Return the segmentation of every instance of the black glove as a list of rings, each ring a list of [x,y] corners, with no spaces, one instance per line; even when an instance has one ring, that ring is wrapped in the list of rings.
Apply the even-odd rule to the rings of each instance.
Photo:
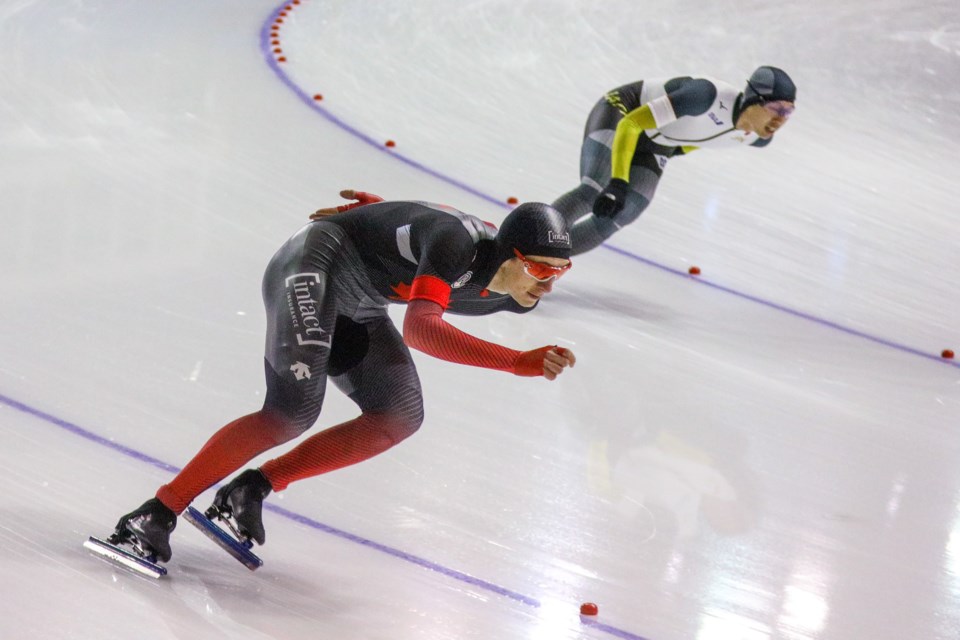
[[[621,179],[613,178],[594,201],[593,212],[596,216],[604,218],[613,218],[623,209],[629,186],[628,182]]]

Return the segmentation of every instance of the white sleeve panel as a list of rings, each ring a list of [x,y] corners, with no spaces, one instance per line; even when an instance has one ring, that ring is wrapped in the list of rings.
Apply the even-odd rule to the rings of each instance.
[[[664,95],[653,100],[647,103],[650,108],[658,129],[659,128],[678,119],[668,96]]]

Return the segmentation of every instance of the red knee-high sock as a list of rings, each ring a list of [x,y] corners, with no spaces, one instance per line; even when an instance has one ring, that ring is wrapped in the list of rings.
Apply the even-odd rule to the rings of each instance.
[[[414,432],[419,427],[400,417],[371,413],[366,413],[354,419],[327,429],[309,438],[289,452],[262,465],[260,469],[276,491],[284,490],[291,482],[331,471],[363,461],[387,450]]]
[[[235,471],[259,454],[298,435],[279,414],[261,411],[240,418],[226,425],[211,437],[203,447],[173,480],[159,489],[155,497],[177,514],[181,513],[197,495]]]

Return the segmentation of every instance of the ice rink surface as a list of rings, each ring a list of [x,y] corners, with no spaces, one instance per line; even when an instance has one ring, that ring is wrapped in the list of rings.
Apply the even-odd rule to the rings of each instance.
[[[275,0],[142,3],[98,0],[6,0],[0,4],[0,448],[0,637],[45,639],[350,638],[368,640],[460,639],[833,640],[956,639],[960,634],[960,366],[940,351],[960,348],[957,151],[960,134],[960,9],[954,1],[669,2],[484,0],[396,2],[301,0],[284,16]],[[670,162],[653,206],[603,247],[585,255],[533,315],[450,319],[474,335],[525,350],[552,343],[574,349],[579,363],[554,383],[463,367],[416,355],[426,395],[427,422],[413,439],[361,465],[295,484],[269,500],[264,568],[249,573],[183,521],[175,532],[169,577],[154,582],[109,566],[80,547],[87,535],[108,535],[118,517],[154,494],[217,428],[263,402],[261,272],[275,249],[343,188],[445,203],[498,223],[508,197],[549,202],[577,184],[580,137],[588,110],[609,89],[642,78],[707,75],[740,84],[761,63],[783,67],[798,83],[798,110],[768,149],[706,150]],[[351,402],[332,389],[316,430],[354,416]],[[597,603],[600,615],[580,618],[579,605]]]

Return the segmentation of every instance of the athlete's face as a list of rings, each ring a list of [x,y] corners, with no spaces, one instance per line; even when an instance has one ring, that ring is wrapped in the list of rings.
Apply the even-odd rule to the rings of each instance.
[[[495,292],[508,294],[519,304],[524,307],[532,307],[545,295],[551,291],[558,276],[554,276],[544,280],[537,279],[529,271],[537,271],[526,266],[525,262],[535,266],[541,264],[561,268],[571,264],[567,259],[530,255],[523,258],[513,258],[504,262],[488,288]]]
[[[738,129],[748,132],[752,132],[765,139],[772,137],[777,130],[784,125],[792,113],[794,104],[784,101],[777,101],[764,104],[757,104],[749,106],[741,113],[736,125]]]

